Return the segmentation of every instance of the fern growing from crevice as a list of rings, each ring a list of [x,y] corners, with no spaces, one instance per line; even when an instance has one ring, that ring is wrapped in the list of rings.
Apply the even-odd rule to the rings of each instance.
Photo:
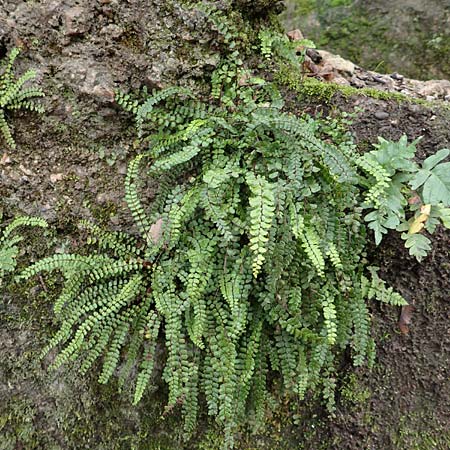
[[[89,243],[97,248],[86,255],[65,254],[52,256],[32,265],[20,275],[26,279],[42,271],[60,270],[66,282],[54,310],[60,321],[60,329],[42,353],[59,346],[54,368],[79,357],[83,373],[102,357],[99,381],[105,383],[117,372],[122,386],[130,376],[135,378],[134,404],[139,403],[152,379],[156,357],[163,368],[162,376],[168,387],[167,412],[180,407],[184,420],[185,434],[193,434],[201,406],[224,428],[226,448],[232,448],[235,433],[249,415],[262,424],[276,373],[286,394],[302,400],[308,391],[321,391],[328,409],[333,410],[338,357],[349,345],[355,366],[374,359],[374,346],[370,330],[369,301],[376,300],[393,305],[404,305],[406,300],[385,285],[374,268],[366,267],[365,250],[368,236],[364,221],[381,234],[391,227],[390,216],[399,217],[398,203],[390,202],[390,186],[405,182],[397,173],[410,171],[409,157],[399,156],[395,167],[388,168],[380,154],[360,157],[351,141],[322,139],[319,120],[287,113],[276,86],[257,77],[239,61],[230,64],[228,57],[214,73],[210,98],[206,103],[184,88],[170,88],[147,95],[143,100],[128,94],[117,93],[116,101],[134,116],[138,136],[145,149],[130,162],[125,183],[125,199],[138,228],[138,236],[106,232],[91,224],[82,223],[92,234]],[[142,178],[149,175],[163,181],[154,204],[148,206],[139,189]],[[411,183],[420,187],[433,175],[430,162],[423,177]],[[165,356],[156,351],[158,341],[164,341]]]
[[[357,154],[321,139],[315,121],[285,113],[278,93],[271,84],[261,84],[256,91],[253,86],[240,86],[236,99],[205,106],[193,106],[190,112],[180,110],[169,94],[180,95],[180,90],[164,91],[130,107],[122,93],[117,98],[135,117],[146,150],[131,161],[126,180],[126,199],[141,236],[105,232],[84,222],[93,234],[89,241],[99,249],[87,255],[56,255],[37,262],[22,273],[21,278],[28,278],[41,271],[61,270],[66,284],[54,308],[61,321],[60,329],[42,353],[58,345],[60,350],[53,367],[81,357],[83,373],[99,358],[103,358],[99,381],[105,383],[116,371],[123,383],[137,364],[134,404],[140,401],[152,379],[157,341],[164,338],[166,350],[163,377],[169,388],[167,411],[180,406],[185,420],[185,431],[189,436],[195,429],[201,398],[205,399],[207,410],[225,430],[227,448],[233,445],[233,435],[248,413],[262,419],[269,389],[269,371],[279,372],[286,391],[301,398],[311,389],[322,389],[328,407],[332,409],[335,380],[334,358],[346,345],[351,345],[356,365],[360,365],[371,351],[370,322],[366,300],[372,298],[401,305],[405,301],[388,290],[374,273],[363,271],[363,252],[366,241],[362,215]],[[139,188],[144,171],[160,178],[175,173],[189,173],[182,178],[167,177],[159,201],[149,216]],[[155,120],[155,136],[146,136],[147,120]],[[180,119],[166,121],[172,107]],[[184,99],[194,97],[183,90]]]
[[[34,102],[35,98],[44,96],[43,92],[40,88],[32,87],[25,87],[25,84],[36,77],[36,72],[31,69],[27,71],[17,79],[14,73],[13,67],[15,60],[21,51],[17,48],[13,48],[9,54],[2,63],[0,67],[0,129],[7,144],[13,149],[17,146],[16,145],[9,126],[6,119],[6,112],[14,110],[25,109],[42,113],[44,110],[42,106]]]

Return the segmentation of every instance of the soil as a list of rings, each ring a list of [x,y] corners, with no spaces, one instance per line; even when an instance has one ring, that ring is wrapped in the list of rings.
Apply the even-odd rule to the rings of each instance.
[[[164,0],[30,1],[0,1],[0,52],[2,56],[15,45],[24,46],[17,65],[18,74],[31,67],[38,70],[38,82],[47,95],[44,101],[47,112],[43,116],[19,113],[9,115],[18,149],[12,151],[0,143],[0,209],[5,223],[18,213],[46,217],[53,229],[40,236],[29,231],[19,265],[56,251],[75,250],[81,243],[76,224],[80,218],[94,219],[107,227],[132,230],[131,219],[122,198],[126,163],[133,154],[134,127],[128,115],[120,111],[113,101],[113,89],[134,90],[146,84],[152,90],[176,83],[197,87],[218,63],[217,35],[203,15],[186,10],[181,2]],[[266,429],[257,436],[241,435],[238,449],[384,449],[450,449],[450,365],[449,294],[450,290],[449,233],[441,230],[434,239],[433,253],[420,265],[407,256],[400,241],[391,236],[372,256],[382,268],[384,277],[416,306],[408,335],[398,332],[398,310],[373,305],[374,335],[378,343],[378,359],[374,371],[345,369],[340,383],[342,388],[335,417],[328,418],[319,402],[312,399],[302,405],[290,404],[268,417]],[[220,439],[212,427],[206,427],[189,444],[182,444],[177,416],[161,417],[165,389],[148,393],[139,407],[131,407],[129,389],[119,395],[116,385],[100,386],[94,374],[81,378],[73,367],[47,372],[48,361],[39,362],[38,355],[55,327],[50,309],[59,287],[57,277],[47,277],[35,283],[2,285],[0,316],[0,450],[63,449],[220,449]],[[328,105],[310,104],[301,106],[313,113],[360,109],[351,128],[361,146],[367,148],[379,135],[396,140],[405,132],[411,139],[421,136],[420,159],[450,144],[449,112],[446,108],[373,99],[362,96],[343,97],[336,94]],[[149,185],[147,195],[151,199],[153,187]],[[386,112],[381,121],[375,113]]]

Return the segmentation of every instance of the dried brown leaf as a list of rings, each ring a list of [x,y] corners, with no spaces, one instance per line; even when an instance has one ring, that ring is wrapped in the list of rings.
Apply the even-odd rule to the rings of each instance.
[[[402,306],[400,317],[398,324],[401,332],[403,334],[408,334],[409,332],[409,325],[411,324],[412,320],[412,316],[415,309],[416,308],[412,305],[404,305],[406,306]]]
[[[0,160],[0,165],[5,165],[11,162],[11,159],[7,153],[5,152]]]
[[[154,244],[157,244],[161,238],[162,234],[163,219],[159,218],[155,223],[151,225],[149,233],[150,238]]]

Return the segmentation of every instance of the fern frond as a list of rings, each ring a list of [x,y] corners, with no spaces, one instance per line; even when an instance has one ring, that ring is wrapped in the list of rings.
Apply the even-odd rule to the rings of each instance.
[[[139,198],[138,191],[138,182],[139,166],[146,154],[141,154],[134,158],[129,165],[125,182],[125,200],[136,224],[143,235],[146,236],[151,228],[145,211]]]
[[[319,277],[324,277],[325,262],[319,243],[320,243],[320,239],[313,227],[307,225],[301,234],[302,247],[316,270]]]
[[[252,172],[248,172],[246,176],[246,181],[251,191],[252,195],[249,199],[249,205],[250,209],[249,213],[250,221],[249,227],[250,243],[250,248],[254,255],[253,264],[253,276],[256,278],[260,272],[265,259],[264,255],[267,251],[267,244],[269,240],[269,233],[275,213],[275,200],[272,188],[269,182],[261,176],[255,176]]]
[[[3,65],[2,72],[0,76],[0,130],[4,136],[6,143],[13,149],[17,148],[15,142],[12,136],[10,128],[6,120],[5,111],[10,110],[27,109],[31,111],[44,112],[44,108],[30,99],[45,96],[41,89],[33,87],[24,88],[24,84],[36,77],[36,72],[31,69],[27,71],[18,78],[16,78],[13,69],[14,62],[20,52],[18,48],[13,48],[6,58],[6,62]]]
[[[16,267],[16,259],[19,253],[19,247],[16,245],[23,240],[22,236],[18,235],[13,236],[12,234],[16,232],[17,228],[25,226],[47,228],[48,226],[47,222],[43,219],[30,217],[16,217],[9,225],[5,227],[3,231],[0,235],[0,286],[5,275],[6,274],[14,271]]]
[[[367,294],[367,298],[370,299],[374,298],[381,302],[389,304],[395,306],[403,306],[409,303],[398,293],[394,291],[392,287],[387,287],[384,281],[379,278],[376,267],[369,267],[368,269],[371,275],[371,279]]]
[[[170,87],[157,92],[153,92],[151,96],[141,105],[133,109],[133,112],[135,112],[136,118],[136,127],[138,132],[138,136],[141,137],[143,133],[143,124],[153,110],[154,106],[160,102],[175,95],[179,95],[183,96],[192,97],[193,95],[189,90],[184,88],[178,87]]]

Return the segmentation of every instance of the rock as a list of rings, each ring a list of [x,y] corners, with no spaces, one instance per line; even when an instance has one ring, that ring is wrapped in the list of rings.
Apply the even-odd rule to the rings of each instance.
[[[114,102],[115,97],[113,88],[107,85],[103,84],[98,84],[93,87],[92,91],[92,95],[105,102],[111,103]]]
[[[110,218],[110,222],[115,225],[117,226],[120,225],[120,216],[116,215],[115,215],[111,217]]]
[[[322,61],[322,58],[317,50],[309,48],[308,48],[306,52],[306,55],[311,59],[313,63],[318,64]]]
[[[64,11],[64,22],[66,35],[71,36],[79,35],[84,34],[87,30],[87,16],[85,8],[77,6],[76,7],[70,8]]]
[[[336,84],[344,86],[349,86],[350,84],[350,82],[345,78],[339,75],[337,75],[333,77],[331,81],[335,84]]]
[[[101,29],[100,34],[106,35],[111,38],[116,39],[120,38],[123,34],[124,30],[119,26],[114,24],[111,24],[106,26]]]
[[[389,118],[389,113],[388,113],[385,111],[376,111],[374,114],[375,117],[380,120],[384,120],[388,118]]]
[[[74,58],[61,67],[61,74],[57,75],[63,80],[64,84],[74,90],[91,97],[97,97],[99,101],[112,102],[114,99],[114,91],[112,78],[110,73],[106,71],[106,68],[99,65],[92,59]]]
[[[161,66],[159,65],[153,65],[150,69],[149,73],[147,73],[144,81],[146,86],[151,90],[156,89],[161,89],[164,85],[162,81],[163,78]]]
[[[418,113],[422,110],[421,109],[420,105],[414,104],[410,104],[412,105],[408,105],[408,110],[413,113]]]
[[[396,72],[395,72],[390,75],[391,78],[398,81],[402,81],[404,78],[404,76],[400,74],[399,74]]]
[[[445,96],[450,95],[450,80],[428,80],[420,84],[423,85],[419,88],[418,93],[426,97],[431,96],[441,96],[445,98]]]
[[[64,178],[64,174],[62,173],[53,173],[55,174],[50,174],[50,181],[53,183],[55,183],[62,180]]]
[[[292,30],[286,33],[290,40],[293,41],[300,41],[304,39],[304,37],[302,33],[299,29],[294,29],[296,30]]]
[[[357,77],[352,77],[350,80],[350,84],[355,87],[360,88],[364,88],[365,86],[365,85],[364,81],[363,81]]]
[[[355,71],[356,66],[352,62],[345,59],[338,55],[334,55],[326,51],[322,50],[318,50],[319,55],[323,58],[323,64],[329,64],[337,71],[343,74],[352,75]]]

